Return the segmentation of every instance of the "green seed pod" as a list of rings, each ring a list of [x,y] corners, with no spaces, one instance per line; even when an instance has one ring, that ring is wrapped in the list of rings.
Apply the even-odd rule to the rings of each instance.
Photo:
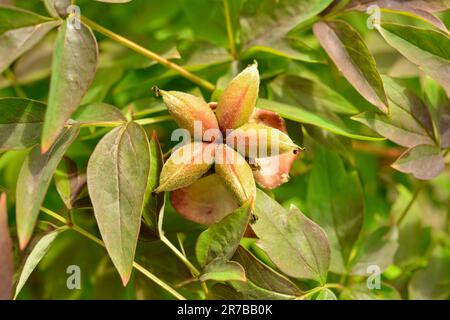
[[[269,157],[287,153],[291,153],[296,154],[300,151],[300,147],[293,142],[288,135],[277,129],[260,124],[254,123],[248,123],[234,130],[227,136],[226,141],[228,145],[247,157],[252,159],[256,158]]]
[[[174,91],[167,91],[156,89],[157,94],[162,96],[169,112],[180,127],[189,131],[193,137],[195,133],[194,130],[195,122],[200,122],[202,130],[196,133],[202,135],[198,137],[194,136],[195,140],[203,140],[203,135],[206,130],[213,129],[219,129],[217,120],[214,113],[209,106],[203,99],[190,94]]]
[[[256,187],[252,171],[249,165],[241,155],[226,145],[222,144],[217,146],[215,157],[215,171],[223,180],[232,193],[233,193],[241,205],[250,199],[255,199],[256,193]]]
[[[159,187],[154,191],[157,193],[165,191],[170,191],[185,187],[190,185],[197,180],[210,169],[214,161],[215,144],[195,142],[186,145],[176,150],[167,161],[164,165],[161,173]]]
[[[231,81],[221,96],[217,105],[216,114],[219,124],[221,130],[232,129],[236,128],[248,122],[254,110],[258,96],[260,80],[256,62],[244,70],[236,77]]]

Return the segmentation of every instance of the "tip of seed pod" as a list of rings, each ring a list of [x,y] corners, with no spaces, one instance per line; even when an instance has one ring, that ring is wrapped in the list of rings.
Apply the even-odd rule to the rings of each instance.
[[[250,65],[248,66],[251,67],[253,66],[257,68],[258,67],[258,63],[257,60],[253,60],[253,63]]]
[[[161,94],[160,90],[161,91],[157,86],[152,86],[151,91],[152,89],[152,91],[155,95],[155,96],[159,97]]]

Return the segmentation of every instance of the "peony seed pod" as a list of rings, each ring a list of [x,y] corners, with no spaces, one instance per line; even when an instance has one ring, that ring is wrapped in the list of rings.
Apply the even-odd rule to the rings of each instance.
[[[169,112],[180,127],[188,130],[195,140],[203,141],[204,131],[211,129],[219,129],[218,123],[214,113],[209,106],[203,99],[190,94],[174,91],[167,91],[156,89],[157,94],[162,96]],[[198,122],[197,126],[201,124],[201,129],[197,134],[194,130],[196,122]],[[201,136],[193,136],[196,134]]]
[[[215,144],[197,142],[193,142],[179,148],[173,153],[164,165],[161,173],[159,187],[153,192],[160,193],[158,192],[170,191],[189,186],[197,180],[210,169],[214,161]]]
[[[255,199],[256,193],[256,187],[252,171],[249,165],[241,155],[226,145],[222,144],[217,146],[215,157],[215,171],[223,180],[227,186],[234,195],[241,205],[250,199]]]
[[[234,129],[248,122],[254,110],[259,90],[260,79],[256,63],[255,63],[244,70],[231,81],[219,99],[216,110],[216,114],[220,128],[224,133],[226,129]]]
[[[234,130],[227,136],[226,141],[227,145],[228,145],[246,157],[252,159],[257,158],[270,157],[287,153],[297,154],[301,148],[294,143],[287,134],[277,129],[260,124],[254,123],[248,123]]]

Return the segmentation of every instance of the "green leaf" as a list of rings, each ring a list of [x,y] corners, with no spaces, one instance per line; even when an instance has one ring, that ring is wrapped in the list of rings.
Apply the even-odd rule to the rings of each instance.
[[[363,113],[351,118],[354,120],[364,124],[388,139],[402,146],[409,147],[413,147],[417,145],[430,145],[434,143],[433,141],[427,133],[415,120],[409,113],[391,103],[391,114],[388,116],[370,112]]]
[[[49,233],[43,236],[36,244],[33,248],[28,256],[22,269],[21,268],[19,279],[16,287],[15,294],[15,299],[25,284],[31,274],[36,267],[49,250],[52,244],[59,234],[65,230],[64,228],[60,228]]]
[[[434,251],[427,267],[416,272],[413,276],[408,287],[409,299],[414,300],[446,300],[450,294],[450,252],[447,248],[437,247]]]
[[[48,32],[60,24],[60,21],[51,21],[35,25],[11,30],[0,35],[0,74],[4,71],[18,58],[24,53],[32,48],[46,36]]]
[[[37,220],[40,209],[53,175],[64,154],[79,134],[79,126],[73,126],[69,128],[66,128],[47,152],[42,154],[40,146],[36,145],[29,153],[23,164],[17,181],[16,196],[17,201],[16,210],[17,228],[20,246],[21,250],[25,248],[31,236]]]
[[[293,60],[304,61],[312,63],[324,63],[325,61],[323,55],[321,55],[319,51],[310,47],[302,41],[299,37],[289,36],[283,37],[285,38],[276,39],[269,43],[265,43],[264,45],[257,45],[253,46],[246,51],[242,54],[242,58],[258,57],[260,56],[264,57],[268,55],[272,55],[287,58]]]
[[[44,0],[44,3],[47,9],[47,10],[53,17],[58,18],[63,18],[67,16],[69,14],[68,9],[71,5],[72,4],[72,0]]]
[[[26,10],[10,6],[4,6],[0,5],[0,35],[8,31],[21,28],[32,26],[51,21],[51,19],[34,13]]]
[[[299,24],[313,17],[321,12],[331,4],[332,0],[314,0],[310,1],[294,0],[288,0],[276,2],[269,0],[257,1],[253,0],[247,2],[240,20],[243,47],[246,49],[259,45],[265,45],[283,37],[291,30]]]
[[[239,246],[232,259],[244,267],[247,279],[247,282],[251,282],[254,286],[268,291],[275,292],[292,296],[300,296],[301,292],[294,283],[293,283],[286,277],[275,271],[260,261],[251,253],[241,246]]]
[[[34,145],[38,143],[40,138],[46,107],[44,103],[32,100],[20,98],[0,98],[0,151],[24,149]]]
[[[425,130],[428,135],[433,139],[433,127],[432,118],[428,107],[415,93],[410,90],[402,83],[398,80],[384,76],[383,77],[383,81],[388,98],[399,107],[410,114],[418,124],[422,126]]]
[[[211,289],[209,291],[207,296],[207,300],[242,300],[243,296],[229,285],[226,285],[222,283],[218,283],[213,285]]]
[[[94,103],[81,106],[72,114],[71,119],[81,123],[98,122],[119,122],[121,121],[126,122],[126,118],[118,108],[112,105],[105,103]]]
[[[201,276],[200,277],[200,281],[214,280],[215,281],[246,281],[245,271],[243,267],[238,263],[234,261],[224,261],[219,257],[218,260],[214,260],[206,266]]]
[[[312,111],[328,111],[345,114],[353,114],[358,113],[358,109],[353,106],[350,102],[337,92],[320,82],[309,79],[296,76],[284,75],[276,78],[270,85],[276,100],[305,106]]]
[[[305,216],[294,206],[288,211],[271,198],[261,191],[258,191],[256,200],[255,213],[257,217],[257,221],[252,227],[259,239],[258,246],[263,249],[282,272],[292,277],[313,279],[323,284],[326,282],[327,273],[330,261],[330,249],[327,237],[324,231],[316,224]]]
[[[43,131],[42,140],[42,149],[45,153],[62,130],[66,122],[79,105],[94,77],[96,69],[98,54],[98,48],[96,40],[91,30],[81,23],[80,30],[71,25],[70,21],[65,21],[60,28],[53,55],[52,72],[48,102]]]
[[[67,157],[64,157],[64,161],[61,162],[54,176],[55,185],[58,193],[66,206],[66,208],[71,209],[73,205],[80,195],[86,185],[86,175],[79,172],[77,166],[76,162],[71,159]]]
[[[0,196],[0,280],[0,300],[7,300],[11,299],[12,295],[13,283],[14,269],[13,250],[13,243],[9,232],[8,221],[8,217],[6,197],[6,193],[1,193]]]
[[[327,288],[320,290],[319,292],[315,298],[314,300],[337,300],[337,298],[335,294],[330,290]]]
[[[398,247],[398,231],[394,226],[393,228],[387,227],[380,227],[372,233],[365,236],[361,237],[362,243],[359,247],[356,256],[351,260],[350,273],[353,275],[368,276],[368,268],[372,265],[376,265],[380,270],[382,272],[394,262],[394,257]]]
[[[248,224],[251,210],[250,205],[250,201],[248,201],[235,211],[227,216],[217,223],[214,224],[205,231],[201,233],[197,241],[195,250],[198,262],[203,268],[214,260],[219,259],[226,261],[230,260],[238,247],[241,239],[243,236]]]
[[[164,164],[164,156],[156,133],[154,132],[151,139],[149,147],[150,147],[150,167],[146,198],[143,214],[143,220],[145,224],[150,230],[153,236],[158,236],[163,231],[157,226],[161,226],[159,223],[160,214],[163,214],[165,202],[165,193],[154,194],[153,192],[159,184],[160,175]]]
[[[258,107],[276,112],[284,118],[301,123],[310,124],[322,128],[335,134],[358,140],[375,141],[384,140],[384,138],[374,137],[361,135],[346,128],[332,120],[320,116],[312,112],[306,110],[301,107],[264,99],[258,99]]]
[[[382,23],[378,28],[378,30],[387,42],[409,60],[420,67],[424,72],[428,74],[442,85],[450,97],[450,44],[449,37],[443,32],[403,25],[387,23]]]
[[[355,0],[352,5],[356,5],[366,7],[372,4],[376,4],[384,8],[388,8],[400,6],[409,7],[416,9],[434,13],[435,12],[439,12],[444,11],[450,8],[450,3],[446,0],[410,0],[406,1],[402,0]]]
[[[395,169],[401,172],[411,174],[418,179],[423,180],[430,180],[436,177],[444,170],[445,166],[444,158],[439,147],[428,145],[418,145],[404,152],[391,166]]]
[[[330,270],[336,273],[341,273],[347,270],[350,254],[362,227],[364,212],[364,200],[362,188],[356,171],[347,172],[342,161],[338,155],[324,149],[317,147],[312,171],[309,178],[307,198],[307,204],[309,212],[309,216],[317,223],[324,228],[330,241],[331,249],[331,257]]]
[[[308,297],[307,300],[338,300],[336,296],[331,290],[327,288],[323,288],[317,293]]]
[[[272,291],[256,286],[253,282],[249,281],[245,282],[239,281],[230,281],[231,286],[239,293],[242,295],[243,299],[248,300],[293,300],[298,298],[298,296],[289,295],[277,292]]]
[[[128,282],[132,269],[141,221],[150,168],[150,155],[149,144],[146,133],[142,127],[134,122],[130,122],[111,131],[99,142],[90,158],[87,169],[87,176],[88,188],[97,222],[108,252],[122,279],[124,285]]]
[[[376,113],[368,112],[352,117],[353,120],[360,122],[364,124],[388,139],[402,146],[411,147],[422,144],[435,144],[433,136],[433,131],[431,117],[426,105],[413,93],[397,81],[388,77],[383,77],[386,91],[391,102],[389,115],[383,115]]]
[[[332,150],[347,159],[350,163],[354,163],[354,156],[353,151],[352,144],[351,140],[342,136],[336,135],[330,132],[315,126],[309,125],[303,125],[303,126],[310,137],[321,145]]]
[[[384,113],[388,113],[388,103],[381,78],[377,70],[375,61],[361,37],[350,25],[342,21],[335,21],[331,22],[317,22],[313,27],[314,34],[337,67],[358,92],[366,99]]]
[[[402,300],[400,295],[395,288],[385,283],[381,283],[381,288],[377,289],[378,288],[369,289],[365,282],[351,285],[343,290],[339,298],[342,300]]]
[[[431,13],[443,11],[450,8],[450,3],[446,0],[410,0],[406,1],[402,0],[373,0],[369,1],[357,0],[352,3],[356,10],[367,11],[370,6],[375,5],[381,8],[390,10],[399,11],[399,14],[411,13],[421,18],[426,20],[444,31],[447,31],[445,24],[437,17]]]

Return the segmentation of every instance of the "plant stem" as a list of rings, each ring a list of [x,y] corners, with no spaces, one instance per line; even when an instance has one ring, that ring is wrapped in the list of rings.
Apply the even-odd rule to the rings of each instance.
[[[167,245],[170,250],[182,261],[191,272],[193,276],[197,278],[200,274],[200,273],[196,267],[176,248],[164,235],[161,235],[160,238],[163,243]]]
[[[411,199],[400,216],[400,217],[397,221],[397,226],[401,226],[400,225],[405,218],[407,214],[417,198],[424,186],[424,183],[420,183],[413,195]]]
[[[104,242],[90,233],[84,229],[73,223],[73,222],[69,224],[68,220],[56,213],[46,208],[41,207],[41,211],[61,222],[65,224],[70,228],[89,239],[101,246],[105,247]],[[172,295],[179,300],[186,300],[186,298],[181,295],[169,285],[160,279],[135,261],[133,261],[133,267],[144,275],[148,278],[153,281]]]
[[[206,89],[212,92],[216,87],[211,83],[190,72],[184,68],[157,54],[139,45],[124,37],[113,32],[83,16],[81,19],[85,24],[94,30],[131,49],[138,53],[159,63],[170,69],[174,70],[182,76],[188,79]]]
[[[80,123],[80,127],[115,127],[120,126],[126,123],[126,121],[101,121],[97,122],[82,122]],[[156,117],[133,120],[133,121],[143,126],[146,125],[172,120],[172,117],[169,115],[164,115]]]
[[[224,7],[225,21],[226,19],[227,34],[230,48],[230,52],[233,58],[236,59],[237,55],[236,47],[234,39],[234,34],[231,20],[230,11],[228,0],[223,0]]]

